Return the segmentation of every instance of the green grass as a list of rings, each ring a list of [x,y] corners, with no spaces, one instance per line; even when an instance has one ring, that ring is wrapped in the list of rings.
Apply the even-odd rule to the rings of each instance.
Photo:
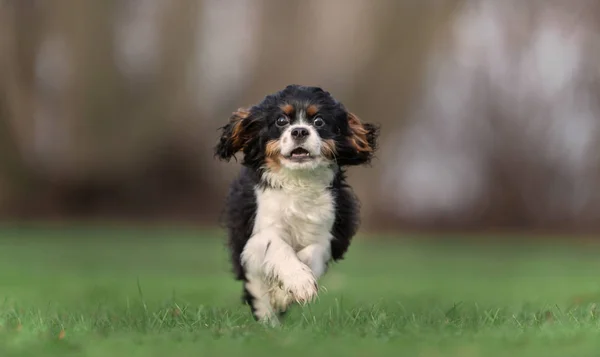
[[[222,233],[175,229],[9,228],[0,228],[0,356],[129,356],[258,356],[283,354],[287,357],[315,355],[336,356],[414,356],[427,357],[450,356],[598,356],[600,352],[600,312],[595,309],[600,299],[600,247],[559,245],[423,243],[402,236],[392,241],[357,241],[343,262],[334,266],[322,282],[323,291],[318,302],[303,308],[294,307],[281,328],[266,328],[251,320],[248,308],[240,304],[241,285],[231,278]]]

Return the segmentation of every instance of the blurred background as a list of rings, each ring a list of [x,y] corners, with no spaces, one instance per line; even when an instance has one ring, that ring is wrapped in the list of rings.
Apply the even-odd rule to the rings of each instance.
[[[324,87],[362,119],[382,124],[381,152],[370,168],[351,168],[350,180],[362,202],[364,232],[412,230],[539,230],[553,232],[598,232],[600,228],[600,3],[596,0],[452,0],[424,1],[370,0],[0,0],[0,218],[4,221],[73,221],[176,222],[216,228],[228,184],[240,166],[216,161],[211,153],[221,127],[235,108],[256,103],[265,95],[293,83]]]

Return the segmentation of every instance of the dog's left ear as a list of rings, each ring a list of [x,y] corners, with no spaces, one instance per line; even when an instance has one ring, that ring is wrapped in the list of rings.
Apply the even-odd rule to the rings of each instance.
[[[377,140],[379,133],[379,128],[375,124],[367,123],[362,123],[360,119],[354,114],[349,112],[347,116],[351,135],[349,139],[352,146],[358,153],[372,153],[376,151],[377,147]]]
[[[345,147],[340,151],[344,151],[338,158],[338,163],[342,165],[359,165],[369,163],[378,147],[379,126],[371,123],[364,123],[354,114],[348,111],[347,118],[349,133]]]
[[[259,129],[258,121],[253,119],[249,109],[240,108],[235,112],[231,116],[228,124],[220,128],[221,132],[221,136],[219,141],[214,150],[215,155],[222,160],[229,161],[238,152],[243,150],[248,145],[251,140],[255,139]]]

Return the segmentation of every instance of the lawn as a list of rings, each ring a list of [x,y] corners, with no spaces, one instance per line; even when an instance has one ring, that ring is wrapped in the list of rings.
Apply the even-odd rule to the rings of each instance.
[[[515,356],[572,357],[600,355],[600,313],[595,306],[600,299],[600,247],[589,245],[529,244],[499,243],[424,243],[416,237],[399,236],[388,240],[359,237],[344,261],[332,267],[322,284],[325,288],[318,302],[303,308],[294,308],[280,329],[262,327],[251,319],[248,308],[240,304],[241,285],[231,279],[222,232],[174,228],[135,229],[75,227],[71,228],[5,227],[0,230],[0,356],[96,356],[100,357],[137,356],[259,356],[283,354],[287,357],[315,355],[336,356],[407,356],[430,357],[455,356]]]

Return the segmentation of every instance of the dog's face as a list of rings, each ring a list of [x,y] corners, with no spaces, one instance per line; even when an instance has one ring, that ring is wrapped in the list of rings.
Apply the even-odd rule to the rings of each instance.
[[[260,170],[276,171],[282,168],[294,170],[313,170],[320,167],[336,165],[340,167],[350,165],[360,165],[370,161],[376,149],[378,129],[375,125],[361,122],[355,115],[349,112],[327,92],[319,88],[290,85],[281,91],[265,97],[263,101],[249,109],[240,109],[233,114],[228,124],[221,128],[222,134],[219,142],[215,149],[215,154],[222,159],[228,160],[241,150],[244,154],[244,165]]]

